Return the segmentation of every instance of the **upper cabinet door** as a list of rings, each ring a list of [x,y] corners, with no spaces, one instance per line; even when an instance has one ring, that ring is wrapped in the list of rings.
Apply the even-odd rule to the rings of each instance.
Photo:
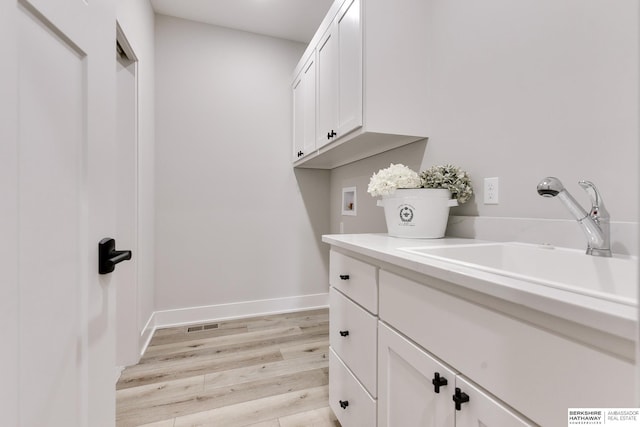
[[[320,148],[333,140],[337,137],[338,107],[338,46],[337,27],[334,22],[325,33],[320,42],[317,49],[318,71],[318,101],[317,105],[318,111],[318,120],[316,144],[316,148]]]
[[[303,143],[303,154],[311,153],[316,148],[316,59],[314,53],[303,70],[303,110],[304,120]]]
[[[310,153],[315,149],[316,142],[316,59],[314,52],[311,56],[295,80],[292,86],[293,94],[293,157],[294,161]]]
[[[339,80],[338,89],[339,93],[337,133],[342,136],[362,125],[363,108],[362,103],[363,98],[362,85],[362,34],[360,0],[347,0],[337,16],[338,54]]]
[[[304,72],[301,72],[292,85],[293,101],[293,151],[292,155],[294,161],[302,157],[304,153],[304,133],[305,129],[304,116],[304,91],[303,78]]]

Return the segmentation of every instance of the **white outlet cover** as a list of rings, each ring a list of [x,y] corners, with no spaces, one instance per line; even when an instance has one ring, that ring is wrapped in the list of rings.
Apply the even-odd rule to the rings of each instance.
[[[499,177],[492,177],[490,178],[484,178],[484,204],[486,205],[495,204],[499,204]]]

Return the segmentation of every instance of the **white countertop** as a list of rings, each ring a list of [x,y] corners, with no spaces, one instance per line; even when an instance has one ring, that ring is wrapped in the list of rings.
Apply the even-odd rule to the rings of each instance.
[[[470,267],[409,253],[398,249],[400,248],[455,245],[488,242],[479,240],[456,238],[430,239],[407,239],[391,237],[385,234],[340,234],[338,235],[324,235],[322,239],[325,243],[418,273],[446,281],[453,285],[462,287],[564,319],[629,340],[636,340],[637,308],[631,306],[559,289],[534,284],[529,282],[491,273]]]

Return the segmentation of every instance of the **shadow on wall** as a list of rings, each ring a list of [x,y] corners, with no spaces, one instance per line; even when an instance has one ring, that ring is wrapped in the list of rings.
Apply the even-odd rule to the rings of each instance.
[[[377,198],[372,197],[366,192],[372,174],[383,168],[389,167],[390,163],[403,164],[418,172],[421,170],[428,140],[423,139],[399,148],[386,152],[331,170],[331,197],[330,214],[331,222],[330,227],[331,233],[336,234],[340,233],[342,223],[342,229],[345,234],[360,233],[387,233],[383,209],[376,205]],[[350,216],[342,215],[342,191],[343,187],[356,187],[357,195],[357,216]]]
[[[315,240],[318,250],[328,252],[328,246],[322,242],[321,238],[323,234],[327,234],[330,232],[329,211],[329,206],[330,170],[306,169],[295,168],[294,172],[299,190]],[[327,268],[328,266],[328,257],[327,259]]]

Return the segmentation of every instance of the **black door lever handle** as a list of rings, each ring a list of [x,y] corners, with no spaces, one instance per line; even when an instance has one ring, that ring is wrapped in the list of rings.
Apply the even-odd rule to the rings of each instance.
[[[132,252],[128,250],[121,251],[115,250],[115,240],[111,238],[104,238],[99,243],[99,274],[107,274],[113,272],[116,264],[126,260],[130,260],[132,257]]]

